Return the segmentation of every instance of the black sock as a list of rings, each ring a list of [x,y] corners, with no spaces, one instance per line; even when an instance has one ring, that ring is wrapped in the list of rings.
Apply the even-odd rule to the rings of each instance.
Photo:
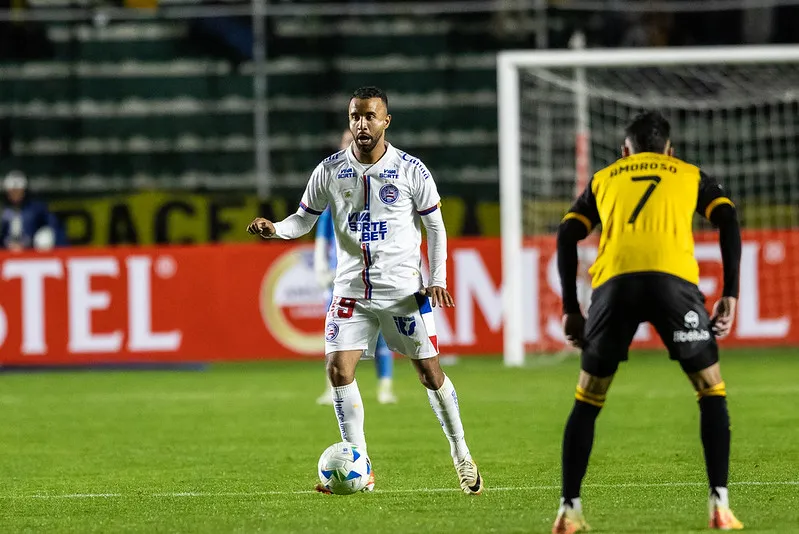
[[[727,487],[728,477],[731,432],[726,397],[722,396],[707,396],[699,399],[699,403],[701,418],[701,436],[704,452],[706,467],[710,488],[721,487]]]
[[[567,501],[580,496],[580,487],[586,472],[594,438],[595,422],[601,408],[577,399],[566,425],[564,434],[562,454],[562,497]]]

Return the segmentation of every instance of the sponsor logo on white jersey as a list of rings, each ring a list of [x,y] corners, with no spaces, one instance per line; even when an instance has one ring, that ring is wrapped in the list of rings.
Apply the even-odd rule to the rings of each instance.
[[[363,211],[348,214],[348,225],[350,232],[360,233],[360,242],[365,242],[380,241],[385,239],[388,233],[388,222],[384,221],[371,221],[371,212]]]
[[[407,161],[411,164],[418,168],[425,181],[430,177],[430,173],[426,167],[419,159],[409,155],[406,152],[398,151],[402,160]]]
[[[339,171],[337,175],[336,176],[337,179],[342,179],[355,178],[356,174],[353,168],[349,167],[348,167]]]

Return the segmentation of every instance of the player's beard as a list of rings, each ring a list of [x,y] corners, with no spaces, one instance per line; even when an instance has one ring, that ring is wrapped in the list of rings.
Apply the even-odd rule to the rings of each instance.
[[[355,136],[355,144],[358,149],[361,153],[371,153],[376,147],[381,136],[376,137],[368,134],[361,133]],[[368,136],[368,139],[365,137]]]

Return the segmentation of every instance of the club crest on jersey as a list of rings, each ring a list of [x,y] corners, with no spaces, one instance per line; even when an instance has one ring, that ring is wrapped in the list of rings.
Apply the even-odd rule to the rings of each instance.
[[[332,341],[336,339],[339,333],[339,329],[338,325],[334,322],[329,322],[326,327],[326,333],[325,337],[326,341]]]
[[[396,179],[399,177],[397,169],[384,169],[378,176],[382,179]]]
[[[391,205],[397,202],[400,196],[399,189],[395,185],[391,184],[386,184],[381,187],[379,192],[379,196],[381,200],[384,204]]]
[[[340,170],[336,177],[338,179],[344,179],[353,178],[356,176],[355,172],[353,168],[345,168],[341,170]]]

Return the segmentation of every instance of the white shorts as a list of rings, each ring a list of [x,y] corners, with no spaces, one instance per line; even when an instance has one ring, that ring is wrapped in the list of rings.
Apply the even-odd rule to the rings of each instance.
[[[396,300],[375,300],[334,297],[327,315],[325,329],[325,353],[354,350],[365,350],[368,357],[374,355],[378,335],[381,331],[389,348],[413,359],[424,359],[436,356],[438,352],[438,344],[432,310],[428,297],[415,294]]]

